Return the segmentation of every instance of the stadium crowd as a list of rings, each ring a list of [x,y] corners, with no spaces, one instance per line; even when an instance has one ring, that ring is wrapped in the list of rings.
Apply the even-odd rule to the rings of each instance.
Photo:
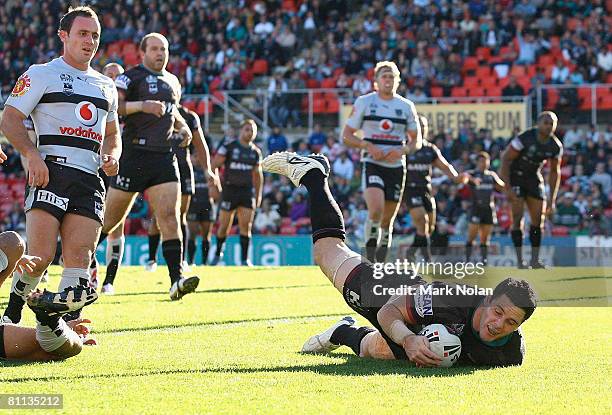
[[[417,103],[431,96],[513,96],[529,94],[540,83],[579,84],[593,82],[609,82],[612,70],[612,37],[609,1],[505,0],[439,1],[421,0],[409,1],[232,1],[178,0],[173,2],[136,0],[92,1],[101,14],[103,27],[100,51],[93,64],[96,69],[113,60],[128,68],[138,62],[137,43],[143,35],[154,30],[165,34],[171,43],[168,69],[180,78],[185,94],[213,93],[218,90],[248,88],[254,79],[269,75],[272,93],[286,83],[293,86],[353,88],[355,97],[372,89],[371,70],[376,60],[395,60],[404,79],[398,92]],[[611,234],[612,130],[571,128],[563,117],[559,134],[565,146],[561,195],[557,213],[547,233],[565,234],[576,231]],[[58,19],[68,6],[61,0],[5,0],[0,7],[0,94],[6,98],[18,76],[31,64],[45,62],[58,55],[61,44],[55,33]],[[359,154],[338,143],[338,132],[318,127],[311,136],[290,144],[279,127],[271,138],[259,137],[263,151],[292,147],[300,153],[322,150],[333,163],[333,192],[343,208],[348,228],[359,237],[366,210],[360,190]],[[265,200],[255,223],[255,232],[307,233],[309,221],[303,192],[282,179],[274,182],[267,176],[264,189]],[[489,132],[467,124],[460,131],[441,133],[431,139],[460,172],[473,168],[475,153],[483,149],[491,153],[492,168],[497,169],[501,152],[511,137],[492,137]],[[469,191],[435,178],[434,189],[438,207],[438,234],[464,232]],[[16,202],[1,204],[0,230],[23,228],[23,174],[18,156],[8,147],[9,161],[1,167],[0,193],[13,192]],[[279,111],[271,119],[277,127],[300,124],[289,104],[289,112]],[[508,205],[502,197],[499,201],[497,232],[506,232],[510,223]],[[578,98],[568,93],[548,98],[547,107],[577,104]],[[403,207],[398,216],[396,233],[410,233],[410,217]],[[136,218],[135,230],[143,231],[142,218]]]

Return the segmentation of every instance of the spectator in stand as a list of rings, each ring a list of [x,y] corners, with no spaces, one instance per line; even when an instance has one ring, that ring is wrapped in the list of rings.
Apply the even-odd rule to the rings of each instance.
[[[535,40],[534,35],[530,32],[526,32],[523,37],[524,20],[519,20],[517,23],[517,39],[519,46],[519,53],[518,60],[515,62],[520,65],[530,65],[535,63],[536,55],[538,51],[539,47]]]
[[[421,87],[417,86],[415,88],[410,91],[406,94],[406,98],[415,103],[415,104],[419,103],[423,103],[428,101],[428,97]]]
[[[570,186],[572,186],[572,189],[581,193],[588,193],[590,185],[590,178],[584,174],[584,170],[582,164],[575,164],[573,171],[573,175],[565,182]]]
[[[350,53],[350,59],[344,68],[347,75],[355,75],[359,74],[364,71],[364,67],[361,58],[356,50],[352,50]]]
[[[351,181],[353,177],[354,173],[354,166],[353,161],[349,159],[347,155],[347,151],[343,151],[337,159],[333,162],[332,169],[334,175],[344,179],[347,181]]]
[[[604,195],[610,195],[612,191],[612,178],[610,174],[606,172],[606,164],[603,162],[598,162],[596,166],[595,171],[590,178],[590,182],[598,184],[601,188],[601,190]]]
[[[560,225],[569,227],[574,228],[578,226],[581,222],[581,216],[580,211],[574,204],[574,194],[570,192],[566,192],[563,196],[561,204],[557,208],[553,221],[555,225]]]
[[[320,153],[327,140],[327,136],[325,134],[322,130],[320,123],[315,123],[314,130],[310,136],[308,140],[308,144],[311,152],[316,153]]]
[[[572,86],[571,79],[567,78],[564,84],[564,88],[560,90],[559,95],[559,99],[557,103],[557,108],[562,111],[567,110],[575,109],[579,104],[578,96],[576,88]]]
[[[558,84],[564,84],[566,80],[570,75],[570,71],[568,67],[567,67],[562,59],[558,59],[555,66],[553,67],[551,75],[551,82]]]
[[[288,141],[286,137],[282,133],[279,127],[274,127],[272,134],[268,137],[267,142],[267,147],[270,154],[275,152],[286,151],[288,148]]]
[[[293,198],[293,201],[290,210],[289,216],[294,223],[299,219],[310,216],[308,214],[308,205],[306,200],[302,194],[298,192],[296,192]]]
[[[305,95],[304,93],[296,92],[286,93],[286,101],[289,113],[289,118],[291,121],[291,128],[301,127],[301,111],[302,99]],[[300,77],[300,73],[296,70],[292,70],[288,84],[289,89],[301,90],[306,88],[305,82]]]
[[[573,124],[572,128],[567,130],[564,135],[563,138],[563,144],[565,149],[572,149],[576,144],[580,143],[580,133],[576,124]]]
[[[287,107],[286,92],[288,88],[286,83],[282,78],[282,74],[277,73],[272,80],[269,87],[270,96],[269,111],[269,116],[274,126],[286,128],[286,126],[289,114],[289,110]]]
[[[266,198],[262,202],[261,208],[259,210],[256,216],[253,224],[255,232],[261,234],[276,234],[278,233],[281,221],[281,216],[277,211],[272,209],[270,200]]]
[[[609,45],[608,48],[601,48],[597,55],[597,65],[601,68],[604,73],[608,73],[612,72],[612,49]]]
[[[525,95],[525,92],[522,86],[517,83],[516,78],[515,76],[511,75],[509,84],[505,87],[503,88],[502,92],[502,96],[507,97],[521,97]]]
[[[372,84],[370,80],[366,78],[364,70],[361,70],[354,81],[352,86],[354,98],[360,96],[372,91]]]

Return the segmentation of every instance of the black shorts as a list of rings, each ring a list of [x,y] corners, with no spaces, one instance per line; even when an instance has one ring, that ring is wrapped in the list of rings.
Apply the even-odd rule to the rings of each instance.
[[[98,173],[103,182],[104,186],[104,188],[107,190],[109,188],[110,184],[110,178],[101,168],[100,170],[99,168]]]
[[[435,208],[435,201],[433,197],[427,188],[422,188],[406,187],[404,190],[403,198],[405,201],[408,209],[423,207],[427,213],[432,213]]]
[[[146,151],[137,151],[131,150],[123,154],[120,159],[119,169],[119,173],[111,178],[111,187],[128,192],[142,192],[151,187],[161,184],[171,182],[179,182],[179,175],[178,164],[174,153],[161,153]]]
[[[206,194],[198,197],[194,196],[191,201],[187,214],[187,220],[191,222],[214,222],[214,214],[213,210],[212,199],[208,195],[207,191]]]
[[[104,216],[104,210],[105,190],[102,180],[99,176],[49,161],[45,161],[49,171],[49,183],[44,189],[39,187],[28,187],[26,191],[25,206],[26,212],[32,209],[41,209],[51,214],[61,223],[65,214],[69,213],[90,218],[95,220],[102,224]]]
[[[398,345],[384,332],[377,319],[377,314],[389,297],[377,297],[376,302],[381,303],[376,305],[371,306],[363,305],[366,303],[372,303],[371,299],[366,299],[367,293],[362,291],[375,284],[382,284],[388,286],[383,281],[383,279],[395,280],[399,283],[413,285],[422,283],[425,281],[418,276],[412,279],[405,276],[393,275],[388,275],[379,281],[374,278],[374,269],[371,263],[366,262],[358,265],[350,272],[344,284],[343,291],[343,297],[348,306],[356,312],[365,318],[378,330],[389,346],[395,358],[399,360],[406,360],[407,356],[402,346]]]
[[[255,209],[255,204],[254,189],[251,187],[240,187],[228,185],[223,186],[221,201],[219,206],[221,210],[232,211],[241,206],[250,209]]]
[[[181,189],[181,195],[193,195],[195,192],[195,187],[194,174],[193,167],[191,163],[181,163],[177,166],[179,166],[180,181]]]
[[[473,206],[470,213],[470,223],[478,225],[497,225],[497,218],[493,209],[489,206]]]
[[[523,198],[529,197],[541,200],[544,200],[545,189],[544,188],[544,183],[538,177],[528,178],[511,174],[510,179],[510,183],[512,190],[516,193],[518,197]]]
[[[364,190],[371,187],[383,189],[386,201],[390,201],[399,202],[401,199],[405,173],[404,167],[385,167],[369,162],[363,162],[362,183]]]

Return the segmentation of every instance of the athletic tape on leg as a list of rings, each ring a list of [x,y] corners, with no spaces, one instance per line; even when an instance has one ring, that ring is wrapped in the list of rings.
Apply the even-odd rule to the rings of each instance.
[[[68,341],[77,342],[81,342],[80,337],[71,329],[67,325],[63,319],[59,319],[57,328],[53,330],[49,327],[37,321],[36,332],[36,338],[42,349],[48,352],[52,352],[56,350]]]

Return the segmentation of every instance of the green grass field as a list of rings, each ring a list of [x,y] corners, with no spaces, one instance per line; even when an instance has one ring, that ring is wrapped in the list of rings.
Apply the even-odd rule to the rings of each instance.
[[[100,345],[87,348],[79,356],[63,362],[43,363],[0,362],[0,393],[64,393],[64,408],[49,413],[111,414],[126,413],[391,413],[530,413],[612,413],[612,309],[605,307],[540,307],[523,328],[527,343],[527,359],[522,367],[487,369],[464,367],[445,369],[415,369],[406,362],[377,361],[355,357],[347,347],[328,355],[303,355],[298,352],[306,338],[352,312],[316,267],[252,268],[196,268],[202,279],[198,292],[178,302],[168,301],[166,269],[147,274],[142,267],[122,267],[116,282],[117,296],[102,297],[84,313],[94,321],[93,331]],[[550,294],[550,305],[566,298],[597,297],[600,305],[610,303],[610,276],[602,269],[558,268],[540,276],[542,283],[557,285],[560,291]],[[59,268],[53,267],[49,288],[57,288]],[[0,291],[4,309],[10,285],[9,280]],[[27,310],[24,324],[33,325],[33,314]],[[534,276],[528,271],[511,271],[514,276]],[[581,293],[579,287],[586,287],[593,292]],[[509,270],[496,270],[501,277]]]

